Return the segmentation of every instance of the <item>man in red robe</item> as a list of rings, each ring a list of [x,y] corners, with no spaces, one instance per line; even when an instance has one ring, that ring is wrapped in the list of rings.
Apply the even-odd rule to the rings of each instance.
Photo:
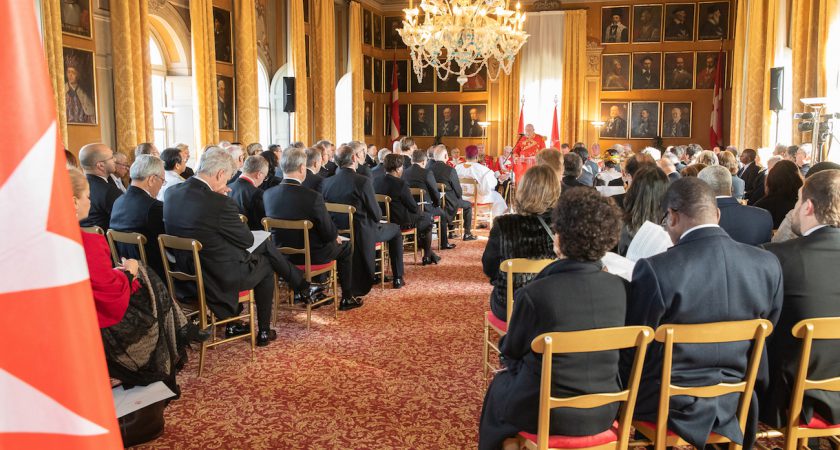
[[[545,140],[542,136],[535,134],[534,127],[531,123],[525,126],[525,133],[519,140],[513,150],[513,154],[516,156],[525,157],[534,157],[536,153],[545,148],[546,148]]]

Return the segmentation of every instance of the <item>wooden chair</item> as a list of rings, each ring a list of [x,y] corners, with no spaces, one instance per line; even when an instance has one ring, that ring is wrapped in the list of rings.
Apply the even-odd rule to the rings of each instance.
[[[485,211],[489,217],[489,221],[491,224],[493,219],[492,210],[493,203],[478,203],[478,190],[479,186],[477,180],[469,177],[460,177],[459,181],[462,187],[462,191],[464,192],[464,199],[472,203],[472,208],[473,212],[472,217],[472,229],[476,229],[479,214],[483,211]]]
[[[426,203],[425,198],[426,190],[422,188],[410,188],[413,197],[418,201],[418,205],[421,212],[425,212],[426,207]],[[438,237],[438,243],[437,247],[440,252],[441,248],[441,244],[442,240],[440,239],[441,227],[441,218],[438,214],[438,216],[433,216],[432,219],[433,224],[432,233],[437,233]]]
[[[413,252],[414,264],[417,264],[418,244],[417,229],[412,227],[412,228],[403,230],[401,228],[401,235],[402,233],[404,247],[409,245]],[[385,216],[387,221],[391,224],[390,204],[392,200],[390,196],[378,194],[376,194],[377,202],[384,205]]]
[[[483,369],[484,381],[486,385],[488,376],[488,372],[497,370],[496,366],[491,364],[489,360],[489,352],[491,348],[498,355],[500,352],[497,342],[491,341],[490,336],[490,330],[494,330],[499,339],[506,334],[508,323],[512,314],[514,298],[514,281],[516,275],[532,274],[536,274],[542,271],[548,265],[555,261],[551,259],[544,259],[534,260],[522,258],[504,260],[500,265],[500,271],[505,272],[507,285],[506,293],[507,309],[506,308],[507,316],[504,322],[500,320],[489,310],[485,312],[484,329],[483,364]]]
[[[618,450],[628,448],[630,437],[630,428],[647,347],[653,338],[653,330],[645,326],[630,326],[569,332],[544,333],[533,340],[531,345],[532,351],[543,355],[540,388],[540,396],[537,435],[520,431],[519,436],[523,441],[525,447],[533,450],[560,449]],[[625,349],[636,348],[629,380],[624,390],[612,393],[593,393],[564,398],[551,397],[553,355],[569,353],[596,352]],[[621,401],[618,419],[609,430],[593,436],[549,436],[550,410],[556,408],[577,408],[586,409],[598,407]]]
[[[147,265],[147,259],[144,246],[148,242],[145,236],[139,233],[133,232],[122,232],[110,229],[109,229],[106,234],[113,262],[115,266],[119,266],[122,262],[121,257],[117,249],[116,242],[129,245],[134,245],[138,246],[140,261],[145,265]]]
[[[287,247],[278,247],[279,251],[285,255],[293,255],[300,254],[304,255],[304,264],[295,266],[304,272],[305,279],[311,283],[314,277],[325,273],[329,273],[327,284],[332,288],[332,295],[305,305],[304,308],[294,306],[294,292],[289,288],[288,304],[281,306],[285,309],[297,310],[304,309],[307,313],[306,326],[310,329],[312,309],[330,301],[334,302],[335,317],[338,318],[338,310],[340,299],[337,282],[337,261],[335,260],[322,264],[313,265],[311,261],[311,250],[309,232],[314,226],[309,220],[283,220],[263,217],[262,222],[265,231],[270,232],[274,229],[291,230],[298,230],[302,232],[304,244],[303,248]],[[275,308],[275,320],[278,312]]]
[[[463,208],[457,208],[455,217],[449,221],[449,224],[453,225],[457,233],[463,238],[464,230]],[[443,183],[438,183],[438,188],[441,194],[441,210],[446,211],[446,196],[445,198],[446,185]],[[448,230],[443,230],[443,232],[448,232]]]
[[[85,232],[90,233],[99,234],[97,235],[105,236],[105,232],[104,231],[101,227],[97,226],[93,226],[89,227],[81,227],[81,230]]]
[[[355,236],[353,228],[353,217],[355,213],[355,207],[350,205],[334,203],[326,203],[326,208],[328,212],[348,215],[348,219],[349,229],[338,229],[338,233],[342,235],[348,235],[350,239],[352,249],[355,250]],[[384,290],[385,277],[384,273],[386,266],[385,261],[387,261],[387,246],[380,242],[376,244],[375,249],[377,253],[375,257],[375,264],[379,263],[380,269],[373,274],[380,276],[380,287]]]
[[[198,315],[199,321],[199,328],[204,329],[210,328],[211,338],[201,343],[199,359],[199,378],[203,372],[205,353],[207,349],[236,340],[250,338],[251,352],[251,357],[254,357],[257,332],[256,328],[255,305],[253,290],[239,292],[239,303],[247,303],[246,311],[242,314],[218,321],[212,311],[207,307],[201,264],[199,256],[202,246],[198,240],[162,234],[157,237],[162,257],[167,284],[174,301],[174,280],[196,282],[199,307]],[[177,250],[191,252],[195,270],[194,275],[172,269],[166,255],[168,250]],[[249,320],[250,326],[250,333],[218,340],[216,334],[216,326],[223,325],[243,319]]]
[[[754,319],[754,320],[677,325],[669,324],[661,325],[656,331],[654,339],[664,344],[664,357],[662,368],[660,397],[657,416],[658,422],[634,421],[634,427],[654,444],[656,450],[663,450],[668,447],[691,445],[676,434],[667,429],[670,399],[673,396],[688,396],[705,398],[716,397],[734,393],[740,393],[737,415],[740,429],[744,432],[755,382],[766,337],[772,332],[773,325],[767,319]],[[737,342],[739,341],[753,341],[752,349],[744,378],[739,382],[731,383],[721,383],[710,386],[694,386],[690,387],[678,386],[671,383],[674,344],[708,344]],[[707,438],[707,443],[714,444],[728,443],[731,450],[739,450],[741,446],[730,441],[727,437],[713,433]]]

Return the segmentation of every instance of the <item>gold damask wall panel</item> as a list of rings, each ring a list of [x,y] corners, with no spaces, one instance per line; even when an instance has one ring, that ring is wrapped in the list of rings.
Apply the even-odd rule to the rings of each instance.
[[[563,82],[559,130],[561,138],[564,142],[576,142],[585,138],[587,95],[585,87],[586,81],[586,72],[583,68],[587,66],[587,39],[585,34],[579,31],[586,28],[587,20],[587,11],[583,10],[565,11],[564,53]]]
[[[256,9],[254,0],[234,0],[234,34],[235,56],[236,117],[238,140],[243,143],[259,142],[259,111],[257,77],[257,65]]]
[[[362,28],[361,5],[356,1],[351,1],[349,11],[349,59],[352,76],[352,119],[353,139],[361,141],[365,141],[364,130],[364,113],[363,68],[362,41]]]
[[[190,0],[190,13],[192,48],[193,79],[195,88],[194,97],[194,103],[196,130],[196,141],[199,152],[204,146],[218,142],[219,138],[216,81],[216,62],[212,5],[212,0]]]
[[[327,139],[334,143],[336,132],[335,93],[336,82],[335,77],[335,47],[336,37],[334,0],[313,0],[313,23],[314,45],[312,55],[314,70],[312,79],[313,85],[313,94],[316,101],[313,120],[315,140]]]
[[[308,82],[306,70],[306,59],[305,38],[303,0],[289,0],[290,43],[291,47],[290,59],[294,68],[295,83],[296,109],[294,116],[294,128],[293,139],[301,141],[307,144],[311,144],[309,131],[310,129],[308,109],[309,102],[308,97]]]
[[[65,96],[64,69],[62,43],[62,32],[60,12],[60,0],[42,0],[41,4],[42,10],[42,22],[45,52],[47,59],[51,82],[53,87],[57,118],[57,127],[65,147],[68,147],[67,122]]]

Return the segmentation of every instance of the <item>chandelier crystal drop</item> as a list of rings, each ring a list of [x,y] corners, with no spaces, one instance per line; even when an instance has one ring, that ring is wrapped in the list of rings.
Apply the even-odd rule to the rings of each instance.
[[[523,30],[526,14],[520,11],[520,3],[516,3],[515,10],[509,9],[508,0],[422,0],[419,8],[404,9],[405,17],[402,28],[397,30],[410,51],[413,70],[420,82],[427,67],[433,68],[439,78],[445,80],[450,76],[456,76],[461,86],[485,66],[491,80],[496,81],[501,70],[506,74],[510,74],[516,55],[529,37]]]

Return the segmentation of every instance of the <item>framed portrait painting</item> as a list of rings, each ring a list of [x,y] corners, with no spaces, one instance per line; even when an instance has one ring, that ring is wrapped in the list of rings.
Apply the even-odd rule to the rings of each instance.
[[[715,40],[728,39],[729,35],[729,16],[730,6],[728,1],[718,1],[714,2],[700,2],[698,5],[698,21],[697,32],[698,40]]]
[[[232,63],[232,39],[231,12],[221,8],[213,7],[214,37],[215,56],[217,62]]]
[[[633,67],[632,90],[642,90],[661,89],[662,54],[653,52],[651,53],[633,53]]]
[[[363,55],[363,88],[366,90],[372,90],[373,86],[373,82],[372,67],[373,65],[371,56]]]
[[[484,136],[484,130],[479,123],[487,120],[487,104],[466,104],[462,106],[462,137],[477,137],[479,138]]]
[[[435,72],[431,66],[428,66],[423,69],[423,74],[422,81],[418,81],[417,76],[413,71],[413,68],[409,68],[410,88],[412,92],[434,92]]]
[[[436,106],[436,135],[446,137],[461,137],[460,109],[460,105],[456,104],[440,104]]]
[[[630,54],[610,54],[608,55],[602,55],[601,74],[601,91],[625,91],[630,89]]]
[[[602,31],[602,44],[617,43],[629,43],[630,6],[619,6],[617,7],[602,7],[601,29]]]
[[[696,59],[697,71],[696,69],[695,89],[713,89],[716,81],[718,63],[721,64],[722,84],[725,88],[727,78],[726,51],[720,54],[720,61],[718,61],[719,56],[719,52],[697,52]]]
[[[601,120],[605,123],[600,129],[600,138],[617,139],[626,139],[628,135],[628,102],[617,102],[605,101],[601,103]]]
[[[398,30],[401,28],[403,19],[400,15],[395,17],[384,17],[384,43],[386,49],[400,49],[407,48],[401,37]]]
[[[234,91],[233,78],[227,76],[217,75],[217,99],[218,121],[218,128],[221,130],[234,130]]]
[[[363,12],[363,44],[368,45],[372,45],[372,18],[371,11],[364,9]]]
[[[468,77],[467,81],[462,87],[463,92],[482,92],[487,90],[487,85],[488,75],[486,66],[480,69],[475,75]],[[467,73],[471,73],[475,72],[474,67],[470,67]]]
[[[635,5],[633,8],[632,39],[634,43],[643,43],[660,42],[662,39],[662,29],[663,5]]]
[[[374,104],[371,102],[364,102],[364,136],[371,136],[373,133]]]
[[[383,79],[383,69],[382,60],[374,58],[373,61],[373,92],[386,92]]]
[[[383,17],[380,15],[372,14],[373,28],[373,46],[378,48],[382,48],[382,25]]]
[[[692,102],[662,102],[662,137],[691,138],[692,113]]]
[[[401,92],[407,92],[408,76],[408,61],[404,60],[396,60],[398,91]],[[394,60],[388,61],[386,59],[385,64],[384,78],[385,86],[384,92],[390,92],[392,88],[392,80],[394,64]]]
[[[408,120],[408,104],[399,104],[399,128],[400,126],[399,135],[406,135]],[[391,136],[391,129],[390,125],[391,121],[391,106],[387,104],[384,107],[384,117],[383,128],[385,136]]]
[[[60,12],[62,31],[64,33],[86,38],[92,38],[91,25],[91,9],[90,0],[65,0],[61,2]]]
[[[634,102],[630,103],[630,129],[629,131],[631,139],[650,139],[659,136],[659,102],[653,101]]]
[[[693,88],[694,74],[694,52],[677,52],[675,53],[665,53],[664,58],[664,88],[668,90],[684,90]]]
[[[690,3],[665,4],[665,12],[664,41],[694,41],[695,4]]]
[[[63,57],[65,76],[65,96],[67,124],[95,125],[98,119],[97,112],[96,85],[94,63],[94,53],[90,51],[68,47],[63,47]]]
[[[410,108],[411,112],[411,121],[410,136],[434,136],[434,117],[435,107],[431,104],[412,104]]]

